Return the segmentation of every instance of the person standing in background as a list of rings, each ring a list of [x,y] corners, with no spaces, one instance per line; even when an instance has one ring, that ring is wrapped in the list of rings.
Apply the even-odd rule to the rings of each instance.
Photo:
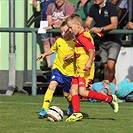
[[[129,8],[128,4],[128,0],[111,0],[111,1],[116,7],[118,12],[118,16],[119,28],[122,29],[125,27],[128,21],[128,15],[129,17],[128,13],[129,15],[128,6]]]
[[[121,41],[119,36],[114,34],[106,34],[111,30],[117,29],[118,25],[118,15],[117,10],[114,4],[105,0],[94,0],[95,4],[91,6],[90,11],[89,9],[89,14],[85,22],[84,27],[92,33],[94,33],[95,34],[100,32],[105,35],[102,37],[96,35],[94,39],[95,43],[94,43],[96,47],[100,48],[99,49],[101,60],[104,67],[104,74],[105,74],[104,78],[115,84],[116,83],[115,74],[115,67],[118,56],[121,46]],[[95,21],[95,23],[94,27],[90,28],[93,20]]]
[[[47,19],[47,13],[46,15],[47,8],[50,3],[54,3],[56,1],[54,0],[33,0],[33,6],[35,7],[37,12],[41,12],[41,16],[42,18],[40,19],[46,21]],[[47,52],[50,48],[53,42],[52,41],[52,33],[43,33],[45,34],[41,34],[41,40],[43,43],[44,52]],[[50,56],[47,56],[46,59],[48,70],[51,70],[51,65]],[[37,26],[39,25],[41,24],[37,24]],[[40,23],[39,21],[38,23]]]
[[[61,23],[66,19],[66,16],[67,18],[70,14],[75,12],[74,5],[73,7],[72,3],[71,3],[66,0],[55,0],[55,3],[53,3],[49,4],[46,12],[47,15],[48,27],[46,27],[46,30],[51,29],[60,28]],[[60,37],[62,35],[59,33],[53,33],[52,36],[52,41],[53,43],[57,40],[56,39]],[[45,43],[44,41],[44,45],[48,45],[46,46],[49,47],[50,50],[50,42],[49,44],[45,44]],[[52,63],[51,66],[49,67],[52,67]]]
[[[74,6],[71,4],[73,3],[71,3],[66,0],[55,0],[55,2],[49,4],[46,11],[47,18],[46,16],[46,21],[48,21],[48,27],[44,27],[47,29],[45,30],[51,29],[60,28],[61,23],[65,20],[67,16],[75,12]],[[44,51],[46,52],[50,49],[51,45],[55,42],[57,38],[61,36],[60,33],[55,33],[51,34],[47,37],[40,39],[43,41],[44,47]],[[50,56],[47,56],[46,59],[47,59],[48,69],[51,70],[52,65],[50,61]]]

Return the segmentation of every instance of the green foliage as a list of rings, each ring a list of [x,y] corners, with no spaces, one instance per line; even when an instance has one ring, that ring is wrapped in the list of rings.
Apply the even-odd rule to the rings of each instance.
[[[48,119],[38,119],[38,112],[39,112],[42,105],[43,97],[43,95],[31,96],[16,93],[15,95],[7,97],[5,96],[0,96],[0,133],[103,133],[132,133],[133,131],[133,108],[132,103],[120,103],[120,109],[118,113],[119,114],[114,114],[113,111],[107,103],[90,103],[87,101],[81,101],[81,111],[84,115],[84,119],[81,121],[73,123],[65,122],[65,120],[67,117],[66,113],[64,117],[64,120],[60,122],[51,122],[46,120]],[[65,98],[64,98],[60,96],[59,97],[55,96],[52,101],[51,106],[53,105],[57,105],[59,106],[66,112],[67,107],[68,105]]]

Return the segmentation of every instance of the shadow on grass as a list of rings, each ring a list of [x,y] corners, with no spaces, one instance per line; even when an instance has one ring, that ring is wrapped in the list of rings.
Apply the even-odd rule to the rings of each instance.
[[[82,111],[83,117],[84,115],[83,119],[87,119],[98,120],[108,120],[115,121],[117,119],[111,118],[90,118],[89,115],[83,112]]]
[[[87,113],[81,112],[83,115],[85,119],[89,119],[89,117]],[[67,114],[67,110],[63,110],[64,114],[65,115],[69,117],[70,115]]]
[[[107,120],[116,121],[116,119],[112,118],[85,118],[84,116],[84,119],[88,119],[97,120]]]
[[[90,118],[88,114],[83,112],[81,112],[83,115],[83,119],[98,120],[107,120],[116,121],[116,119],[112,118]],[[71,116],[67,114],[67,110],[63,110],[64,114],[64,116],[70,117],[68,116]],[[35,112],[38,114],[40,112]],[[41,117],[40,119],[42,119]]]

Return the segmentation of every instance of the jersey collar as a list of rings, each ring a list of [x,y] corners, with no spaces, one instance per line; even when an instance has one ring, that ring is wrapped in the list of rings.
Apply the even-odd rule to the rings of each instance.
[[[106,4],[107,0],[104,0],[104,4],[102,8],[106,6]],[[103,9],[99,9],[99,14],[101,14],[101,10]]]

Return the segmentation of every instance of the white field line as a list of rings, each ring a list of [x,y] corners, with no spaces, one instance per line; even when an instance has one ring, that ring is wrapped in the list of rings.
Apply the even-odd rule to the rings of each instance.
[[[21,105],[19,104],[24,105],[30,105],[43,104],[40,102],[41,103],[36,103],[30,102],[32,103],[28,102],[24,103],[25,102],[0,102],[0,104],[7,104],[11,105],[12,104],[16,104],[17,106],[17,104]],[[88,103],[90,102],[86,102],[86,103],[84,106],[81,101],[81,105],[81,106],[86,107],[86,105],[87,104],[88,104],[90,105],[87,106],[93,106],[91,107],[99,108],[99,106],[98,106],[94,103],[95,104],[90,104]],[[56,105],[67,106],[63,104],[57,104],[53,102],[50,104],[53,105],[58,106]],[[103,104],[99,102],[99,104],[101,104],[100,108],[107,107],[105,103],[103,106]],[[132,108],[133,110],[133,106],[128,107],[130,106],[127,107],[125,106],[122,108],[129,108],[127,109]],[[67,104],[67,102],[65,103]],[[108,104],[107,103],[107,105],[108,105]],[[120,105],[119,104],[119,106],[120,106]]]

